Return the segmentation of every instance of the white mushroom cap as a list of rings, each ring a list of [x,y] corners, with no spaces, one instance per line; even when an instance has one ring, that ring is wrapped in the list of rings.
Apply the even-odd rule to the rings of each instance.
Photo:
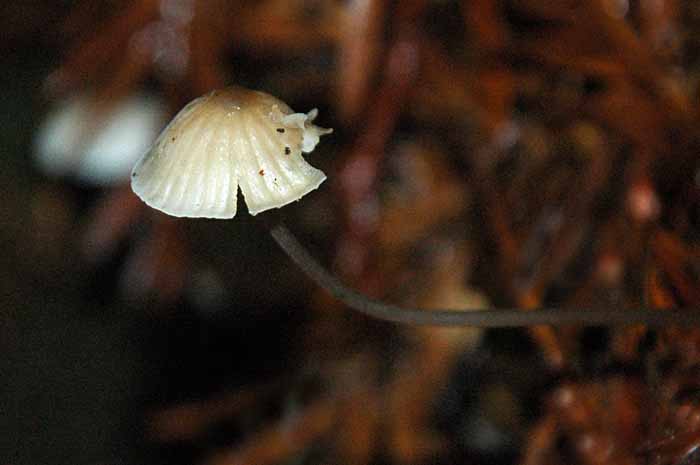
[[[117,102],[107,114],[97,117],[91,109],[90,95],[82,94],[60,102],[56,108],[49,113],[37,132],[35,142],[35,161],[39,169],[47,175],[56,177],[73,176],[82,182],[95,185],[108,185],[123,182],[128,178],[134,164],[149,147],[163,125],[167,120],[167,113],[165,104],[155,96],[146,94],[136,94]]]
[[[278,208],[298,199],[319,186],[326,178],[323,172],[309,165],[302,156],[302,152],[309,153],[315,148],[321,135],[333,132],[311,124],[317,113],[315,109],[306,114],[295,113],[283,102],[268,94],[239,87],[232,87],[212,92],[196,99],[183,108],[157,139],[154,145],[135,166],[132,172],[132,189],[147,204],[170,215],[183,217],[231,218],[235,216],[238,190],[239,185],[251,215],[273,208]]]

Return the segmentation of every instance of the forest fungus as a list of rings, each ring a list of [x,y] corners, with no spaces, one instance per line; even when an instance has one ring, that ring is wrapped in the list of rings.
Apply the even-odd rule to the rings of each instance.
[[[320,136],[331,132],[312,123],[317,114],[315,109],[306,114],[293,112],[285,103],[268,94],[233,86],[222,90],[217,90],[196,99],[183,108],[157,139],[153,147],[145,154],[132,171],[132,189],[147,204],[170,215],[181,217],[232,218],[236,213],[238,187],[242,191],[249,210],[252,215],[296,201],[319,186],[326,178],[323,172],[309,165],[302,156],[302,152],[310,153],[318,143]]]
[[[211,92],[193,101],[181,110],[135,167],[132,173],[132,187],[135,193],[150,206],[173,216],[188,217],[231,218],[235,216],[237,191],[240,185],[251,215],[283,206],[300,198],[320,185],[327,178],[321,171],[310,166],[301,156],[301,152],[310,153],[318,143],[320,136],[332,132],[311,124],[318,113],[314,109],[307,114],[295,113],[284,103],[268,94],[236,87]],[[319,285],[351,308],[378,319],[409,324],[439,326],[512,327],[536,325],[563,325],[700,324],[700,312],[684,310],[657,311],[648,309],[631,310],[618,308],[572,309],[551,308],[528,311],[516,309],[480,310],[465,312],[454,309],[426,310],[396,306],[373,300],[346,286],[318,262],[284,225],[280,223],[270,227],[270,234],[287,255]]]
[[[95,96],[86,92],[63,100],[48,115],[37,131],[34,154],[37,167],[45,174],[52,177],[71,177],[84,184],[98,186],[108,186],[123,182],[127,178],[134,164],[150,145],[167,117],[166,105],[156,96],[143,93],[133,95],[108,106],[97,102]]]

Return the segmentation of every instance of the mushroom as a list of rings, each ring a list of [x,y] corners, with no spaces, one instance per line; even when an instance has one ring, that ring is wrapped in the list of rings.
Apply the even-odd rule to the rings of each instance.
[[[293,112],[285,103],[268,94],[235,86],[220,90],[216,90],[191,102],[179,112],[133,169],[131,184],[135,193],[147,204],[170,215],[180,217],[233,218],[236,213],[238,187],[242,192],[250,213],[254,215],[266,210],[283,206],[299,199],[319,186],[326,178],[323,172],[309,165],[302,156],[302,152],[310,153],[318,143],[320,136],[331,132],[312,123],[318,113],[315,109],[306,114]]]
[[[332,131],[311,124],[318,113],[315,109],[306,114],[295,113],[284,103],[266,93],[234,87],[212,92],[193,101],[180,111],[132,171],[132,189],[147,204],[172,216],[189,217],[230,218],[235,217],[237,192],[240,185],[251,215],[280,207],[298,199],[318,187],[326,178],[322,172],[306,163],[300,154],[312,152],[321,136]],[[315,282],[351,308],[378,319],[416,325],[442,326],[514,327],[536,325],[632,325],[700,324],[700,312],[685,310],[656,311],[648,309],[633,311],[618,309],[563,309],[553,308],[528,311],[513,309],[464,311],[447,309],[426,311],[422,309],[397,306],[374,300],[348,287],[321,265],[281,222],[270,226],[270,234],[286,254]]]
[[[96,103],[94,95],[86,92],[63,100],[47,115],[37,132],[34,150],[35,162],[40,170],[48,176],[57,177],[70,176],[87,185],[106,186],[120,183],[127,179],[134,164],[149,146],[167,117],[165,104],[155,96],[144,93],[132,95],[106,108]]]

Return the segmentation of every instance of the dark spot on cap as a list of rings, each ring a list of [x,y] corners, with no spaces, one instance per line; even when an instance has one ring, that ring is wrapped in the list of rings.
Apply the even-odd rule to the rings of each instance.
[[[276,131],[280,133],[284,133],[285,131],[285,129],[283,128],[277,128]]]
[[[285,147],[285,155],[289,155],[291,152],[291,151],[290,147]]]
[[[172,137],[171,140],[171,141],[175,141],[176,139],[176,137]]]
[[[262,168],[259,172],[259,175],[264,176],[265,173],[263,169]]]

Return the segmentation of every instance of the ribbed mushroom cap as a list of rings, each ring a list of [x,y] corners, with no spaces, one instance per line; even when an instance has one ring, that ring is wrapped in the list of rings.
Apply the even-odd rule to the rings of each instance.
[[[326,178],[324,173],[308,164],[302,156],[302,152],[309,153],[315,148],[321,136],[333,131],[315,126],[312,122],[318,112],[314,109],[307,114],[295,113],[283,102],[271,95],[234,86],[229,88],[214,91],[191,102],[181,110],[160,135],[153,146],[133,168],[131,182],[133,191],[147,204],[170,215],[182,217],[233,218],[236,213],[237,193],[239,185],[251,215],[273,208],[278,208],[298,199],[319,186]]]

